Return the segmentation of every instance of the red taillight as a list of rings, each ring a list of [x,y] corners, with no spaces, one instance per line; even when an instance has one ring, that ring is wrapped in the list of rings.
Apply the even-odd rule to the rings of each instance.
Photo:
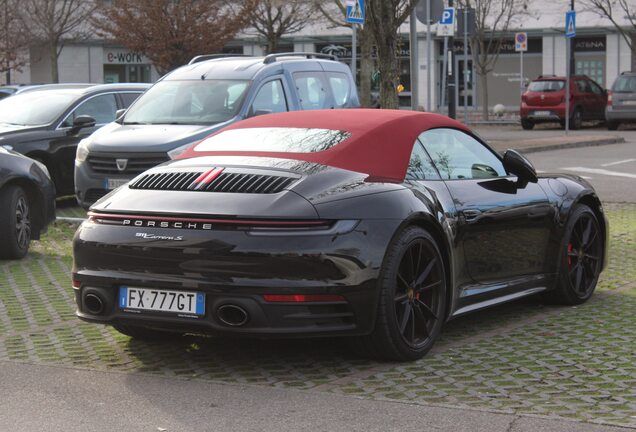
[[[81,286],[81,282],[78,280],[73,279],[72,282],[72,287],[75,288],[80,288]]]
[[[607,97],[607,106],[612,106],[613,104],[613,96],[611,91],[609,91]]]
[[[264,300],[268,302],[290,302],[294,303],[315,302],[338,302],[345,301],[344,297],[339,295],[321,294],[312,294],[304,295],[300,294],[292,295],[267,295],[263,295]]]

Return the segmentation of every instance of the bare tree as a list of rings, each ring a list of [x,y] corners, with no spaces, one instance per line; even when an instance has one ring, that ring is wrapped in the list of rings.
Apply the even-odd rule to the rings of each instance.
[[[70,40],[75,40],[85,38],[87,33],[87,22],[97,8],[97,3],[93,0],[23,0],[20,2],[21,8],[21,19],[24,26],[30,32],[34,39],[48,48],[51,65],[51,77],[53,82],[59,82],[58,59],[66,42]]]
[[[489,100],[487,84],[487,75],[493,71],[499,57],[503,43],[507,36],[508,29],[515,19],[527,12],[527,6],[524,0],[483,0],[479,1],[469,0],[458,0],[461,7],[475,8],[475,32],[470,38],[470,44],[473,62],[480,81],[480,87],[482,115],[486,121],[489,117]]]
[[[399,63],[397,54],[399,38],[399,28],[409,16],[419,0],[366,0],[367,25],[374,37],[377,50],[377,58],[380,75],[380,105],[384,108],[398,109],[399,105],[397,86],[399,82]]]
[[[362,107],[371,107],[371,76],[373,68],[373,61],[372,56],[374,39],[369,26],[362,26],[357,29],[357,37],[360,48],[360,76],[358,85],[360,101]],[[346,23],[344,19],[346,8],[342,0],[329,0],[329,4],[323,0],[316,0],[316,5],[326,19],[334,26],[351,28],[351,24]],[[334,17],[334,10],[338,15]]]
[[[93,23],[101,36],[113,39],[132,51],[145,54],[162,74],[186,63],[196,55],[220,52],[225,44],[249,23],[249,13],[255,5],[255,0],[246,0],[229,5],[226,0],[114,0],[112,6],[106,9],[101,16],[94,19]]]
[[[280,40],[283,35],[296,33],[300,31],[309,23],[313,21],[318,17],[315,5],[312,1],[304,0],[259,0],[257,5],[248,15],[250,26],[255,33],[263,37],[267,44],[267,53],[273,53],[277,50]]]
[[[21,54],[21,51],[29,46],[29,38],[25,29],[21,24],[19,17],[18,0],[1,0],[0,5],[0,73],[6,73],[6,83],[11,84],[11,71],[14,70],[20,71],[22,66],[27,63],[27,57]]]
[[[636,69],[636,3],[632,0],[582,0],[583,4],[587,6],[599,15],[610,20],[619,33],[624,39],[631,50],[632,64],[632,70]]]

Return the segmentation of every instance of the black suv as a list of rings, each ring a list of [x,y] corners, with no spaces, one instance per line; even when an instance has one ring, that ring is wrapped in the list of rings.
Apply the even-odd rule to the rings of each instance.
[[[49,170],[59,196],[73,194],[74,190],[73,178],[74,162],[77,144],[100,126],[112,122],[116,116],[116,111],[126,108],[151,85],[145,84],[107,84],[103,85],[85,84],[62,84],[34,87],[23,91],[13,96],[0,100],[0,146],[21,153],[43,163]]]
[[[126,183],[140,173],[177,156],[188,147],[221,128],[245,118],[276,112],[359,107],[358,95],[349,67],[332,56],[313,53],[283,53],[259,57],[239,57],[199,56],[186,65],[167,74],[133,104],[127,112],[116,121],[102,128],[79,144],[75,164],[75,183],[77,200],[82,206],[87,207],[110,191]]]

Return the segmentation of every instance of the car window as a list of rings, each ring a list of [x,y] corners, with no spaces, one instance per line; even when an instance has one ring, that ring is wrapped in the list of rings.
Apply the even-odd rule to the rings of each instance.
[[[440,178],[439,174],[435,168],[429,156],[424,149],[420,141],[416,140],[414,144],[406,175],[406,180],[439,180]]]
[[[435,166],[443,179],[467,179],[501,177],[507,175],[500,159],[479,141],[462,131],[441,128],[427,131],[421,134],[419,138],[432,159]]]
[[[173,80],[162,81],[156,84],[142,95],[136,103],[130,107],[123,120],[126,123],[165,124],[214,124],[227,121],[237,114],[249,85],[249,81],[237,80],[204,79],[206,80]]]
[[[580,93],[588,93],[590,92],[589,87],[587,81],[583,80],[577,80],[575,81],[577,89]]]
[[[122,99],[123,104],[123,108],[127,108],[143,93],[139,92],[127,92],[125,93],[120,93],[120,95]]]
[[[592,93],[599,95],[600,95],[604,92],[603,91],[595,82],[589,81],[588,84],[590,89]]]
[[[280,80],[272,80],[262,85],[257,94],[251,107],[250,114],[256,113],[257,111],[273,113],[284,112],[288,110],[286,98],[282,83]]]
[[[329,84],[333,94],[335,101],[336,106],[340,108],[344,107],[348,104],[351,94],[351,87],[349,78],[346,74],[333,72],[328,72],[327,75]]]
[[[310,110],[330,108],[327,104],[328,103],[327,98],[326,88],[320,73],[312,72],[293,73],[294,81],[300,101],[301,109],[306,110]]]
[[[557,80],[548,80],[544,81],[534,81],[529,84],[528,90],[534,92],[553,92],[561,90],[565,87],[565,81]]]
[[[612,88],[612,92],[623,93],[636,93],[636,75],[632,76],[621,76],[617,79]]]
[[[75,119],[80,116],[89,116],[95,119],[96,124],[104,124],[109,123],[115,120],[115,113],[117,110],[117,105],[115,95],[111,93],[95,96],[83,102],[71,112],[71,113],[65,120],[63,124],[64,127],[70,127]]]

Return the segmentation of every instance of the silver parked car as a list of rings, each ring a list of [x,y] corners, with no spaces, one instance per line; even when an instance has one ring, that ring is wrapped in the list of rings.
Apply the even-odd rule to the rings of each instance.
[[[608,96],[608,100],[605,112],[607,126],[609,130],[616,130],[621,123],[625,123],[636,122],[636,72],[623,72],[615,81]]]

